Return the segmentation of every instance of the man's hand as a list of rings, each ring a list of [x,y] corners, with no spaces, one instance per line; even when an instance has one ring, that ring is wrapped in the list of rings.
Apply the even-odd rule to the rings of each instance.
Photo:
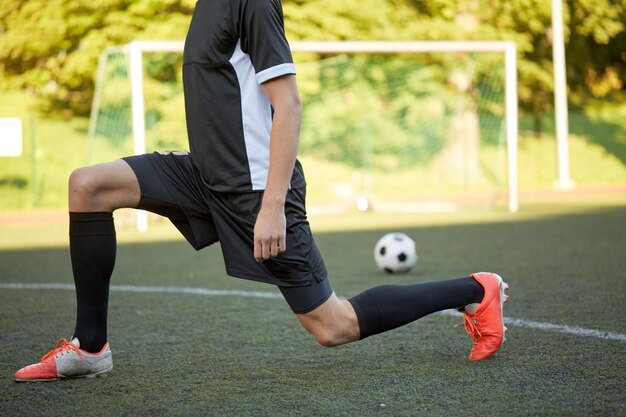
[[[263,204],[256,220],[254,231],[254,257],[258,263],[276,256],[286,250],[286,220],[284,212],[284,207],[281,205],[270,207],[270,204]]]

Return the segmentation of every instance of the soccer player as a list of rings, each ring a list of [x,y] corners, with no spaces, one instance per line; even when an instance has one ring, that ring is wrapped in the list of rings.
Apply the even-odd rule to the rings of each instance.
[[[304,328],[323,346],[334,346],[356,341],[406,324],[435,311],[454,308],[464,311],[466,328],[475,342],[469,354],[469,360],[483,360],[497,351],[505,340],[502,310],[507,284],[494,273],[478,273],[462,278],[411,285],[382,285],[342,301],[334,294],[326,268],[313,239],[306,215],[304,173],[296,158],[302,110],[295,75],[296,71],[284,32],[282,7],[279,0],[198,0],[185,41],[183,73],[189,152],[166,152],[127,157],[112,162],[76,169],[69,178],[70,251],[77,298],[77,319],[72,339],[62,339],[41,361],[16,371],[15,381],[45,381],[63,378],[92,377],[112,372],[112,358],[107,336],[107,314],[110,280],[116,256],[116,239],[112,211],[125,207],[143,209],[168,217],[196,251],[220,241],[228,275],[276,285]]]

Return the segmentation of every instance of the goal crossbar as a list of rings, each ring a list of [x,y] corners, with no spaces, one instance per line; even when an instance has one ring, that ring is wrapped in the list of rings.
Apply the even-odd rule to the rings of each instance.
[[[513,41],[297,41],[289,44],[293,52],[307,52],[324,54],[339,53],[353,54],[358,53],[396,54],[401,53],[464,52],[491,52],[504,54],[505,70],[505,112],[507,155],[507,200],[508,210],[513,213],[519,210],[518,189],[518,168],[517,164],[518,122],[517,65],[517,48]],[[143,52],[182,52],[184,48],[184,41],[133,41],[124,46],[129,53],[132,100],[132,124],[134,140],[134,150],[136,154],[145,153],[145,111],[143,99]],[[138,227],[143,230],[147,225],[147,218],[138,222]]]

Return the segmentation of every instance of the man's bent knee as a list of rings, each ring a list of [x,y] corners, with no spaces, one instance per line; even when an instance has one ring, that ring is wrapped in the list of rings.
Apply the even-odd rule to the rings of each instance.
[[[114,162],[79,168],[73,171],[69,178],[69,211],[111,211],[123,207],[136,207],[139,201],[140,195],[139,187],[134,173],[125,161],[119,160]]]
[[[360,331],[357,318],[353,308],[347,301],[341,301],[333,294],[329,300],[316,309],[309,313],[298,315],[298,318],[305,329],[311,333],[319,344],[325,347],[332,347],[337,346],[358,340],[360,336]]]
[[[70,210],[72,206],[83,205],[89,201],[94,200],[97,193],[98,185],[96,176],[91,174],[89,167],[83,167],[74,170],[70,175],[68,184],[69,190]]]
[[[312,333],[316,340],[321,346],[326,347],[335,347],[353,341],[346,338],[343,334],[335,333],[328,331],[324,329],[319,329],[321,330],[316,330]]]

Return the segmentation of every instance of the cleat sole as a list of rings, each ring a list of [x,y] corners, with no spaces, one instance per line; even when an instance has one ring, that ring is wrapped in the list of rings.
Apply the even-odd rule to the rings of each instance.
[[[17,382],[45,382],[56,381],[60,378],[56,378],[38,379],[18,378],[14,378],[14,381]]]
[[[97,378],[106,377],[112,372],[112,368],[108,368],[110,369],[105,369],[96,373],[87,374],[83,375],[69,376],[60,376],[59,379],[75,379],[79,378],[92,379]]]
[[[14,378],[14,382],[46,382],[63,380],[72,379],[80,379],[82,378],[87,379],[91,379],[107,377],[112,372],[112,368],[110,369],[106,369],[97,373],[73,376],[59,376],[55,378],[47,378],[43,379],[31,378]]]

